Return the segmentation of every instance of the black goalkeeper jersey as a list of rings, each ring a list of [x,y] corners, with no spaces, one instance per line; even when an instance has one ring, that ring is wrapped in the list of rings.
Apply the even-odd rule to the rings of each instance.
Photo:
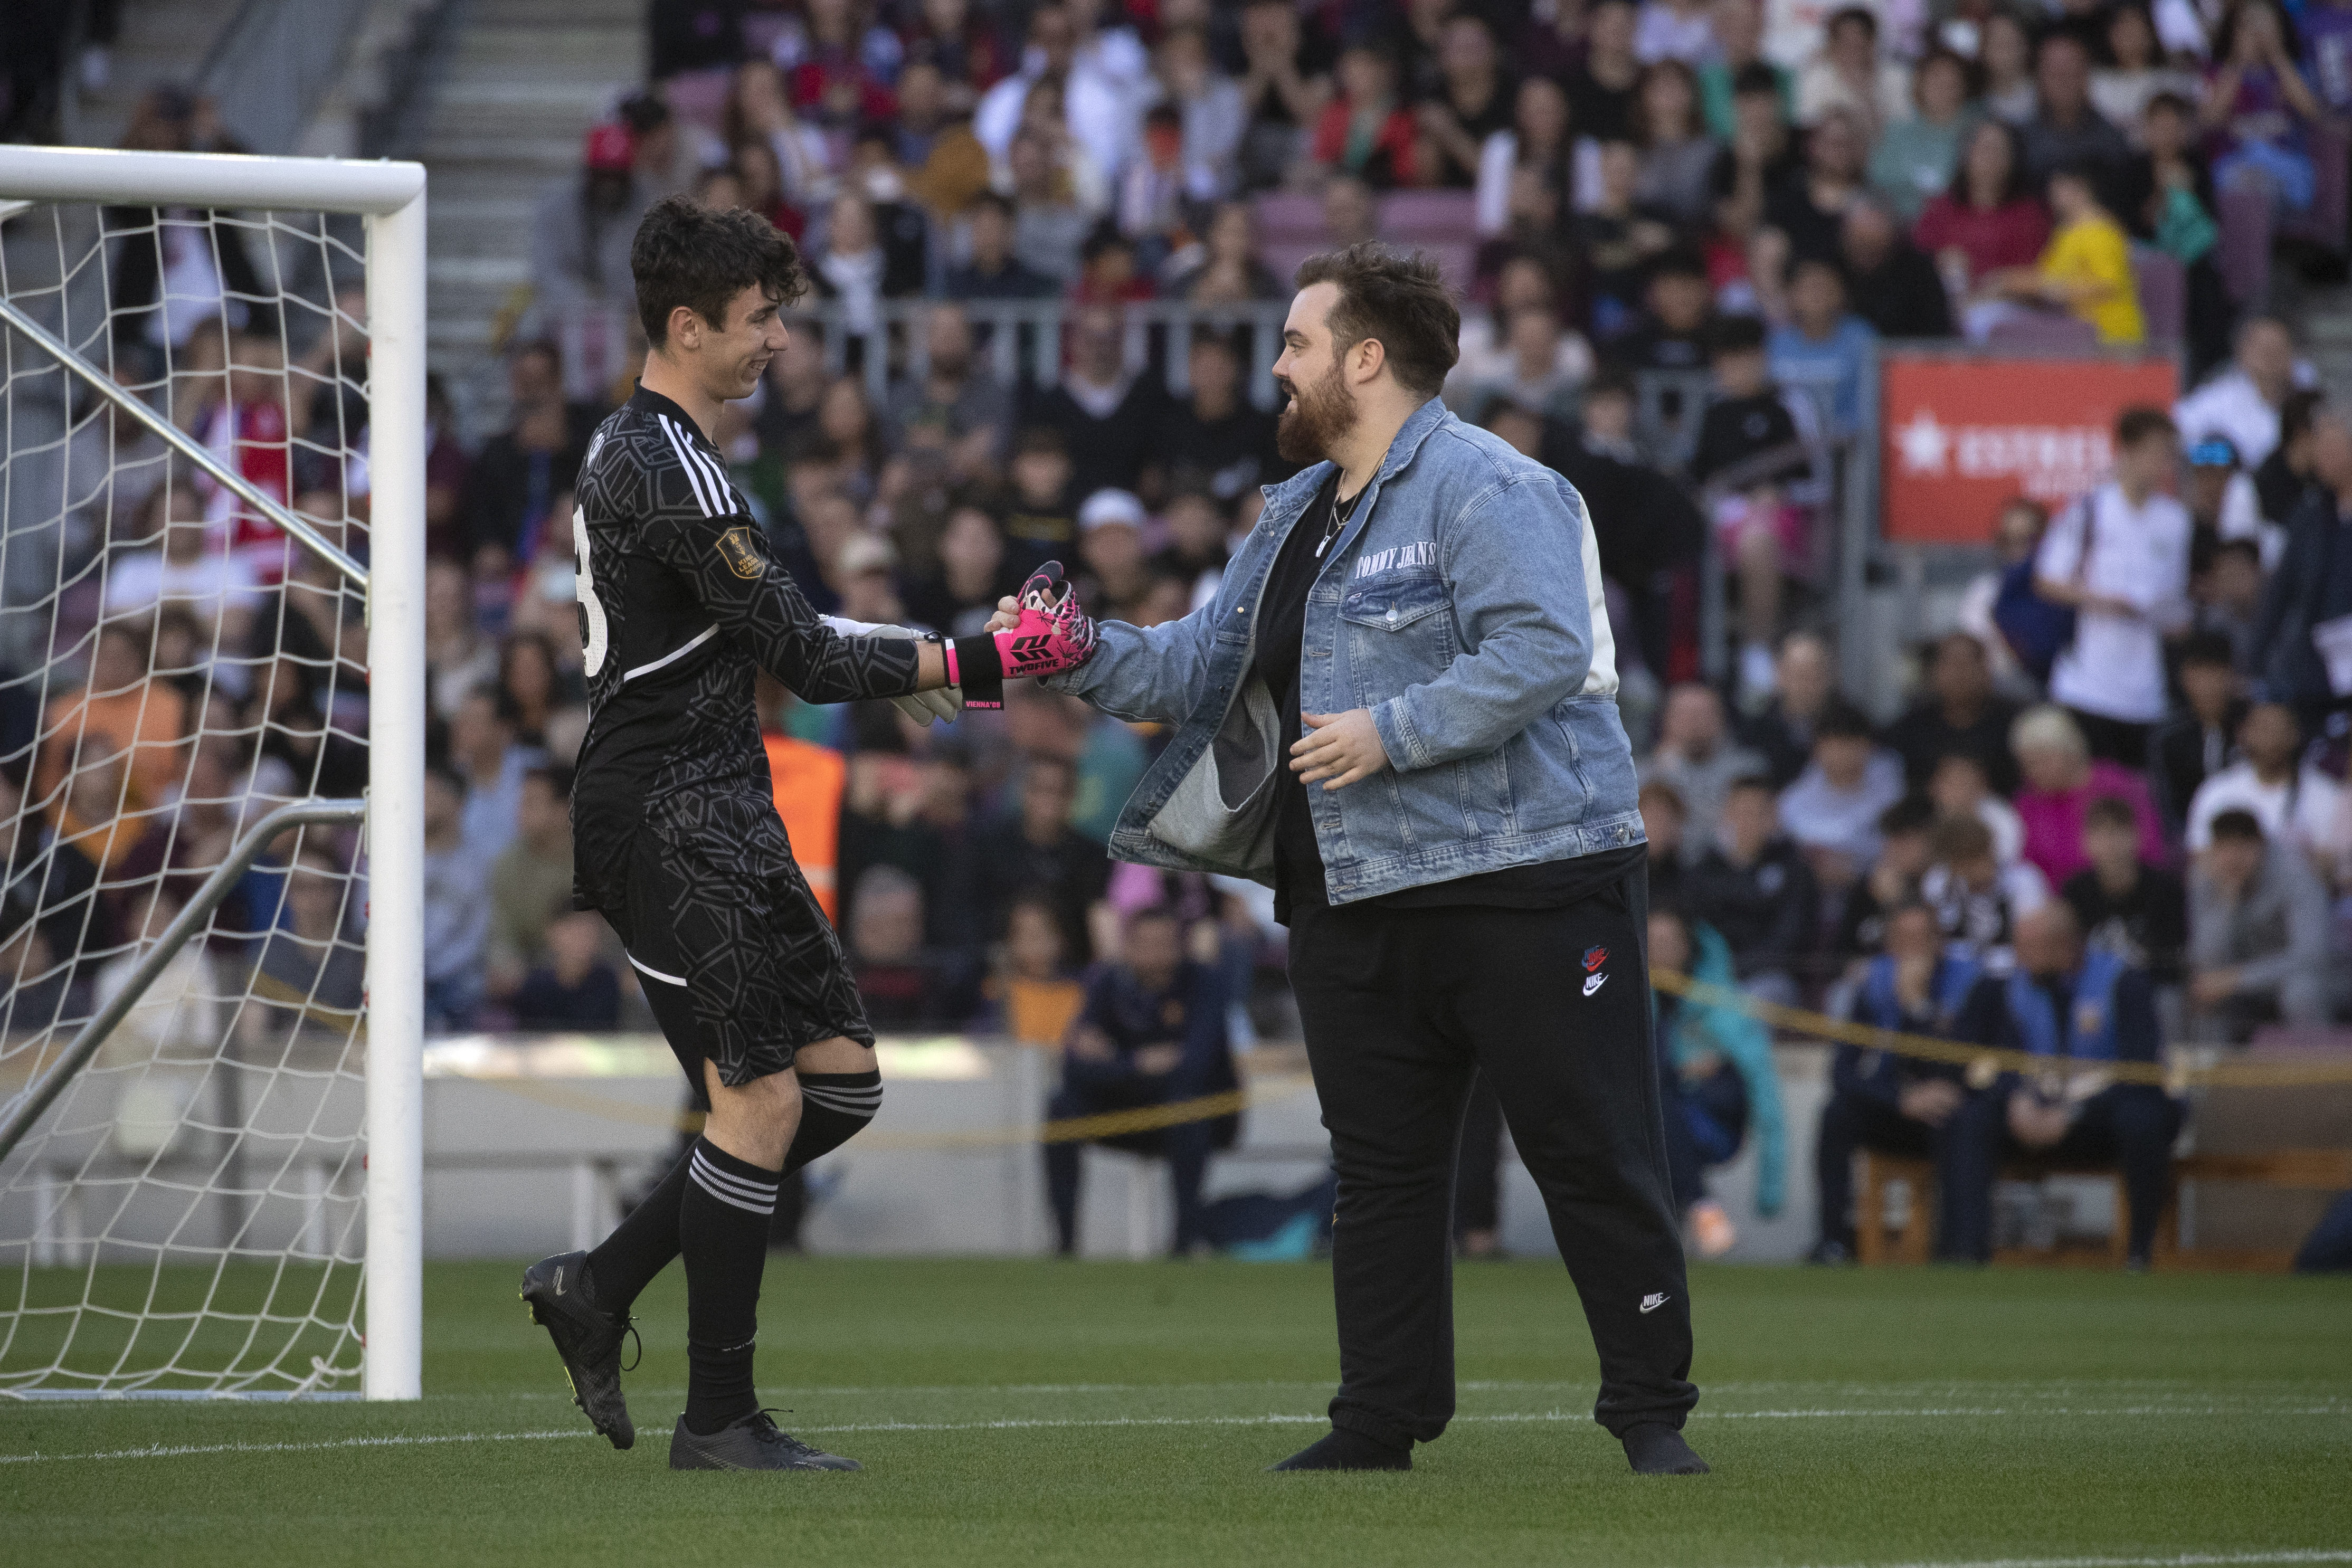
[[[754,704],[755,665],[814,704],[909,694],[916,688],[920,645],[907,639],[843,636],[823,622],[792,577],[771,559],[764,535],[728,478],[723,456],[675,402],[642,387],[595,430],[577,482],[574,528],[580,622],[592,718],[578,758],[574,791],[575,899],[583,908],[612,905],[634,837],[644,829],[710,862],[757,875],[771,873],[790,853],[776,810]]]

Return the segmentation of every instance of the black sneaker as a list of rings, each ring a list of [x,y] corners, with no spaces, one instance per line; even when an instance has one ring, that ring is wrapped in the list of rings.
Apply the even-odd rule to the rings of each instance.
[[[708,1436],[691,1433],[681,1415],[674,1431],[669,1465],[675,1470],[861,1470],[859,1462],[822,1451],[781,1430],[763,1409]]]
[[[525,1269],[520,1297],[529,1304],[532,1320],[549,1331],[578,1405],[597,1432],[607,1437],[617,1450],[632,1448],[635,1433],[620,1388],[620,1348],[631,1324],[626,1318],[617,1320],[598,1308],[586,1252],[576,1251],[552,1256]]]

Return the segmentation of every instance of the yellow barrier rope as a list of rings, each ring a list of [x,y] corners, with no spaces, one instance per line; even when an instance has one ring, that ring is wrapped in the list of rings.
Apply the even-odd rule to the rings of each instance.
[[[2352,1083],[2352,1062],[2231,1062],[2210,1065],[2071,1061],[1863,1025],[1748,996],[1737,989],[1663,968],[1651,971],[1656,989],[1750,1017],[1792,1035],[1962,1066],[1980,1087],[2003,1071],[2034,1074],[2064,1069],[2102,1071],[2118,1081],[2162,1085],[2175,1092],[2194,1084],[2264,1089]],[[1033,1128],[999,1128],[963,1133],[870,1133],[857,1141],[859,1148],[965,1150],[1102,1139],[1227,1116],[1304,1091],[1312,1081],[1306,1073],[1266,1077],[1252,1087],[1139,1108],[1045,1122]],[[468,1080],[561,1110],[677,1132],[700,1132],[703,1116],[605,1097],[549,1081],[484,1077]]]
[[[2002,1071],[2033,1074],[2066,1068],[2081,1071],[2095,1068],[2120,1081],[2163,1085],[2176,1091],[2191,1083],[2237,1087],[2288,1087],[2352,1083],[2352,1062],[2231,1062],[2209,1065],[2067,1061],[1866,1026],[1748,996],[1734,988],[1696,979],[1680,972],[1658,967],[1650,976],[1655,988],[1701,1004],[1738,1012],[1793,1034],[1968,1067],[1971,1082],[1989,1082]]]

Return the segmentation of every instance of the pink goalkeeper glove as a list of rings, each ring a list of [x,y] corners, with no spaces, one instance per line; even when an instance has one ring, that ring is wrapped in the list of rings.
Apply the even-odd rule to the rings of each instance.
[[[1082,664],[1096,652],[1097,624],[1079,608],[1074,590],[1066,582],[1059,561],[1049,561],[1032,573],[1019,594],[1019,620],[1013,629],[956,640],[948,646],[950,684],[961,686],[968,708],[1002,707],[1002,680],[1010,677],[1036,677],[1066,672]]]

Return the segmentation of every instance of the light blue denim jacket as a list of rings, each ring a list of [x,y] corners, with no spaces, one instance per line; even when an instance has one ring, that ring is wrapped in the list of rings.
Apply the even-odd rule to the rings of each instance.
[[[1615,703],[1616,674],[1595,543],[1580,495],[1559,475],[1455,417],[1433,398],[1408,418],[1309,591],[1302,645],[1301,701],[1310,713],[1370,710],[1391,768],[1339,790],[1307,789],[1329,900],[1337,904],[1498,869],[1559,860],[1643,842],[1635,771]],[[1259,599],[1282,543],[1332,470],[1325,462],[1267,491],[1263,515],[1226,570],[1214,601],[1179,621],[1147,629],[1105,622],[1097,652],[1083,667],[1046,682],[1121,718],[1174,724],[1177,733],[1128,800],[1109,841],[1115,857],[1149,865],[1273,879],[1274,773],[1305,727],[1297,714],[1280,716],[1254,668]]]

